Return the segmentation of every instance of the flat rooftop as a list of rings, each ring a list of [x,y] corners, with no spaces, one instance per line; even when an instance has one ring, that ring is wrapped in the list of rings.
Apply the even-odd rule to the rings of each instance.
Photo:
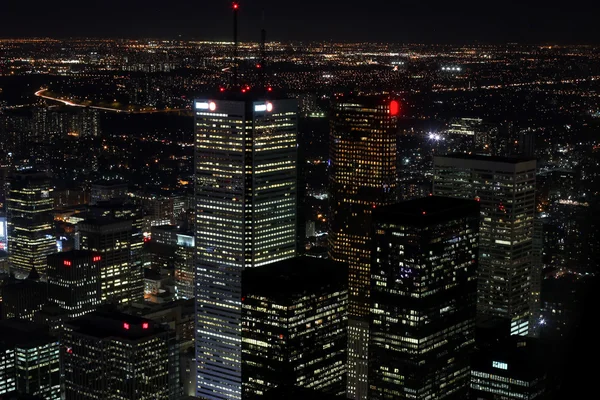
[[[489,156],[477,154],[455,153],[449,153],[451,154],[435,156],[434,158],[448,158],[469,160],[476,161],[482,161],[503,163],[516,164],[530,161],[534,161],[537,159],[530,157],[513,157],[493,156]]]
[[[421,198],[407,201],[378,208],[374,211],[374,219],[381,222],[388,220],[413,224],[426,224],[434,222],[437,220],[449,220],[459,216],[472,215],[479,218],[479,203],[474,200],[436,196],[429,196]]]

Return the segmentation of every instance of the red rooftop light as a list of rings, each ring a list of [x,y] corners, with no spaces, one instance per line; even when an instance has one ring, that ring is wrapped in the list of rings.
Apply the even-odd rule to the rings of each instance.
[[[101,257],[99,256],[94,256],[93,258],[93,262],[97,262],[101,260]]]
[[[395,116],[399,114],[400,108],[399,102],[395,100],[392,100],[390,103],[389,107],[390,113],[393,116]]]
[[[267,90],[270,92],[273,90],[272,87],[269,87]]]
[[[129,330],[130,328],[130,324],[125,322],[124,324],[123,322],[123,327],[124,329]]]
[[[233,3],[233,6],[232,6],[234,10],[237,10],[239,8],[239,4],[235,3]]]
[[[144,329],[148,329],[149,328],[149,324],[148,322],[144,322],[142,325],[143,330]]]
[[[72,262],[67,260],[65,260],[64,263],[65,266],[71,266],[72,264]]]
[[[220,88],[220,92],[224,92],[225,90],[225,88]]]

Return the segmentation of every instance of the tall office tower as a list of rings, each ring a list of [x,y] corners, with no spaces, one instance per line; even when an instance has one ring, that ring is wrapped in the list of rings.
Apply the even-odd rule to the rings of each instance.
[[[376,207],[394,203],[396,199],[397,116],[399,112],[399,103],[394,100],[385,100],[378,98],[362,98],[355,101],[339,101],[334,103],[330,131],[330,170],[329,175],[330,195],[329,256],[334,260],[349,264],[349,341],[347,397],[353,399],[366,399],[368,390],[368,332],[370,269],[370,239],[371,213]]]
[[[194,269],[195,265],[195,243],[193,235],[177,234],[177,238],[175,254],[175,272],[174,270],[176,289],[176,295],[178,299],[192,299],[194,296],[194,279],[195,273]]]
[[[533,274],[537,271],[534,267],[533,247],[535,204],[536,161],[532,159],[522,159],[499,157],[457,154],[434,157],[434,194],[442,196],[456,197],[479,200],[481,205],[480,230],[480,250],[478,280],[478,313],[482,315],[511,318],[511,334],[525,335],[529,334],[530,305]]]
[[[36,396],[41,399],[56,400],[61,400],[60,363],[59,344],[58,339],[49,335],[46,326],[27,321],[13,319],[0,322],[0,398],[12,391],[17,391],[22,395]]]
[[[76,318],[95,310],[101,301],[101,291],[100,268],[101,254],[79,249],[74,251],[64,252],[48,256],[47,280],[48,284],[48,302],[56,305],[71,318]]]
[[[468,388],[470,371],[469,357],[475,342],[476,288],[476,275],[478,255],[479,208],[476,201],[432,196],[380,208],[374,213],[373,263],[372,270],[370,354],[369,399],[413,399],[417,400],[436,399],[464,399]]]
[[[11,178],[7,204],[8,242],[9,263],[11,270],[18,277],[25,277],[33,267],[43,276],[46,268],[46,257],[56,251],[56,240],[53,233],[53,200],[52,195],[53,187],[50,179],[45,173],[37,172],[18,172]]]
[[[195,127],[196,253],[197,346],[198,380],[197,396],[213,400],[226,399],[240,399],[242,392],[241,363],[241,275],[244,268],[256,267],[296,256],[296,220],[297,106],[295,100],[271,100],[268,93],[263,97],[253,96],[245,89],[243,94],[225,93],[221,99],[202,99],[195,102]]]
[[[143,277],[141,269],[131,264],[131,236],[132,228],[131,221],[119,221],[111,219],[91,219],[80,222],[77,226],[80,237],[79,249],[92,251],[100,255],[101,298],[102,302],[126,303],[143,299]]]
[[[479,400],[518,399],[538,400],[552,398],[546,396],[550,393],[547,374],[549,370],[548,365],[556,355],[548,356],[547,348],[533,338],[524,338],[512,337],[488,348],[477,351],[474,355],[471,373],[470,392],[471,398]]]
[[[260,267],[245,270],[243,274],[242,321],[242,359],[243,399],[259,399],[270,390],[279,386],[294,386],[308,388],[335,395],[344,395],[346,389],[348,270],[345,264],[317,258],[298,257]]]
[[[141,400],[146,399],[177,399],[179,394],[178,354],[174,332],[167,327],[148,319],[112,311],[95,311],[65,324],[65,330],[62,338],[65,391],[65,398],[83,400],[116,398]]]

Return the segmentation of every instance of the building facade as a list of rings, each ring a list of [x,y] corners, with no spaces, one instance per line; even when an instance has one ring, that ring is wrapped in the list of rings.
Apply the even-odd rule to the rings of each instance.
[[[200,99],[195,101],[195,167],[196,221],[195,225],[197,326],[196,337],[198,371],[197,396],[213,400],[229,400],[240,399],[242,394],[241,362],[241,316],[242,270],[294,257],[296,253],[297,153],[297,106],[295,100],[269,100],[269,95],[262,97],[230,93],[219,99]]]
[[[349,339],[347,396],[353,399],[366,399],[367,394],[368,352],[368,330],[370,271],[370,231],[372,211],[377,207],[395,202],[397,179],[397,116],[399,112],[398,101],[378,98],[363,98],[354,101],[348,100],[334,102],[330,129],[329,174],[330,208],[329,229],[329,255],[331,259],[349,264]]]
[[[80,250],[67,251],[48,256],[47,280],[48,284],[48,302],[56,305],[67,314],[69,318],[76,318],[93,311],[100,305],[102,296],[100,270],[101,255],[90,251]]]
[[[17,390],[20,394],[28,395],[50,400],[61,400],[60,362],[59,345],[58,339],[49,335],[47,327],[27,321],[14,319],[0,322],[0,396]]]
[[[476,201],[437,197],[427,197],[377,209],[374,215],[374,247],[372,272],[369,392],[369,399],[464,399],[468,390],[469,376],[469,357],[475,342],[476,276],[478,252],[479,209]]]
[[[11,177],[7,200],[8,248],[10,269],[18,277],[25,277],[33,267],[43,276],[46,266],[46,257],[57,251],[56,240],[53,231],[53,199],[52,194],[53,188],[52,183],[47,174],[38,172],[18,172]]]
[[[532,314],[530,304],[539,304],[539,301],[532,301],[532,293],[537,293],[531,285],[542,271],[535,267],[533,242],[534,236],[536,161],[532,159],[525,160],[514,158],[464,155],[463,154],[434,157],[434,195],[475,199],[481,204],[480,230],[480,257],[478,277],[478,313],[491,316],[512,318],[511,334],[529,335]]]
[[[99,254],[100,258],[101,298],[102,302],[127,303],[142,299],[144,287],[142,268],[131,264],[131,250],[132,226],[131,221],[121,221],[110,219],[91,219],[80,222],[77,226],[79,236],[79,249],[91,251]]]
[[[345,395],[347,351],[347,287],[348,273],[346,265],[329,260],[303,257],[299,257],[259,267],[245,270],[243,275],[242,316],[242,355],[243,399],[259,399],[277,387],[293,386],[306,388],[333,395]]]
[[[175,399],[179,397],[178,351],[174,332],[151,320],[113,311],[97,311],[66,323],[62,341],[64,350],[63,358],[66,399],[96,399],[109,398],[132,399]]]

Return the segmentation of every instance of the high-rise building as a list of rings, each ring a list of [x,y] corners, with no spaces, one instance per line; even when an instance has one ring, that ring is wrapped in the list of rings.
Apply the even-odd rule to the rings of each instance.
[[[48,302],[56,305],[71,318],[76,318],[95,310],[101,301],[101,291],[100,268],[101,255],[90,251],[80,250],[74,250],[48,256],[47,278],[48,286]]]
[[[525,335],[529,333],[533,273],[540,273],[538,269],[534,268],[534,253],[533,249],[535,204],[536,161],[532,159],[523,159],[500,157],[457,154],[434,157],[434,195],[474,199],[480,201],[480,250],[478,280],[478,313],[485,315],[512,318],[511,334]]]
[[[66,323],[62,339],[65,392],[65,399],[106,399],[110,398],[133,399],[158,399],[171,400],[179,397],[178,351],[174,332],[165,326],[148,319],[121,313],[112,310],[93,312]]]
[[[431,196],[380,208],[374,212],[373,233],[373,257],[371,297],[371,322],[370,343],[369,399],[413,399],[417,400],[436,399],[464,399],[468,390],[470,353],[475,343],[476,289],[476,275],[478,255],[479,208],[476,201]]]
[[[13,175],[10,184],[7,203],[8,237],[8,244],[9,262],[11,270],[18,277],[25,277],[33,267],[43,276],[46,266],[46,257],[57,251],[55,238],[53,232],[53,200],[52,195],[53,187],[50,179],[47,174],[39,172],[18,172]]]
[[[123,201],[127,198],[128,186],[127,182],[119,181],[100,181],[92,184],[91,187],[91,193],[90,204],[95,205],[98,203],[106,201],[115,200]]]
[[[399,113],[398,101],[378,98],[361,98],[363,99],[338,101],[333,104],[330,130],[329,173],[330,198],[329,235],[329,256],[334,260],[349,264],[349,340],[347,396],[352,399],[366,399],[368,390],[367,376],[368,370],[368,330],[370,271],[371,256],[370,239],[371,213],[377,207],[396,202],[397,162],[397,117]]]
[[[488,348],[480,350],[474,354],[471,375],[471,398],[479,400],[514,399],[547,399],[547,368],[548,362],[547,349],[535,339],[512,337]]]
[[[175,271],[174,271],[176,295],[178,299],[192,299],[194,295],[195,257],[195,243],[193,235],[181,234],[177,234],[177,238],[175,256]]]
[[[19,280],[12,277],[8,279],[2,287],[2,319],[8,319],[15,318],[34,321],[37,313],[40,311],[47,300],[47,287],[46,283],[40,281],[40,277],[36,270],[32,269],[26,279]]]
[[[248,269],[243,272],[242,323],[242,359],[243,399],[260,399],[271,390],[279,386],[294,386],[307,388],[334,395],[345,395],[347,351],[347,291],[348,273],[346,264],[316,258],[298,257],[255,268]]]
[[[132,226],[131,221],[121,221],[110,219],[91,219],[80,222],[77,226],[78,232],[80,236],[79,249],[92,251],[99,254],[100,258],[101,298],[102,302],[127,303],[142,299],[144,287],[142,269],[131,264],[131,238]]]
[[[4,398],[5,394],[14,391],[24,395],[38,396],[40,398],[51,400],[61,400],[60,363],[59,344],[58,339],[49,335],[47,327],[32,322],[16,319],[0,322],[0,398]]]
[[[223,97],[195,100],[195,165],[196,221],[195,225],[197,326],[196,337],[198,371],[197,396],[213,400],[240,400],[242,393],[241,362],[241,316],[242,270],[294,257],[296,253],[297,155],[297,106],[295,100],[274,100],[268,92],[263,96],[252,96],[252,90],[244,89],[244,93],[223,93]]]

